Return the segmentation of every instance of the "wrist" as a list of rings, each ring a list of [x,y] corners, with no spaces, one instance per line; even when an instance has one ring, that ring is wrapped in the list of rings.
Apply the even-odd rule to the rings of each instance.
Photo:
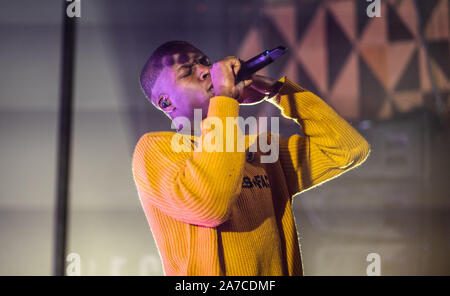
[[[269,97],[272,97],[279,93],[280,90],[284,83],[280,81],[276,81],[271,87],[269,90]]]
[[[215,96],[229,97],[230,98],[236,99],[236,96],[235,96],[232,88],[220,87],[218,89],[214,88],[215,91],[214,92]]]

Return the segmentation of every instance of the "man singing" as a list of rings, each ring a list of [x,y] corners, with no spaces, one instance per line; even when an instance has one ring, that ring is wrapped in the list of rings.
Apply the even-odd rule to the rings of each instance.
[[[159,250],[166,275],[247,275],[252,276],[303,275],[300,247],[292,209],[293,196],[338,176],[364,162],[370,151],[368,142],[348,123],[323,101],[312,93],[284,77],[278,81],[256,75],[251,79],[237,83],[235,78],[241,64],[237,57],[229,57],[212,64],[204,53],[189,43],[181,41],[171,41],[160,46],[152,54],[141,72],[140,81],[142,89],[149,100],[159,109],[172,119],[174,127],[184,132],[192,149],[177,151],[174,147],[176,132],[153,132],[144,134],[137,143],[132,162],[133,174],[141,202]],[[239,117],[239,104],[252,104],[266,100],[281,109],[282,115],[293,120],[301,126],[303,135],[296,134],[286,139],[277,137],[279,156],[275,162],[262,162],[265,152],[260,149],[253,153],[249,150],[262,134],[245,136],[245,149],[226,149],[227,142],[234,145],[241,132],[236,122],[231,126],[226,124],[227,119]],[[204,123],[213,118],[223,125],[223,138],[214,140],[224,149],[194,149],[206,141],[213,127]],[[201,111],[200,134],[190,132],[200,125],[194,120],[194,109]],[[191,122],[189,130],[183,125],[179,118],[186,118]]]

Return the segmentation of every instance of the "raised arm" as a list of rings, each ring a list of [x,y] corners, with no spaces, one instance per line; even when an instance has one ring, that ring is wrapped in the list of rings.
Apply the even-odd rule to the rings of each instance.
[[[277,96],[268,100],[281,109],[282,115],[292,119],[300,125],[304,135],[294,135],[286,139],[280,139],[280,158],[291,196],[318,185],[343,173],[361,164],[368,156],[370,149],[369,144],[356,130],[321,99],[309,91],[302,88],[285,77],[279,80],[284,83]]]
[[[139,141],[136,147],[133,158],[133,175],[141,199],[146,200],[166,214],[182,222],[210,227],[215,227],[227,220],[231,205],[239,194],[241,189],[243,168],[245,160],[245,152],[226,152],[226,128],[225,117],[238,117],[239,103],[234,99],[220,96],[211,99],[207,118],[217,118],[223,122],[223,152],[217,151],[209,152],[205,149],[191,153],[185,152],[174,152],[170,145],[172,132],[145,134]],[[204,141],[205,136],[212,130],[204,128],[200,140]],[[233,126],[235,138],[237,138],[239,129]]]

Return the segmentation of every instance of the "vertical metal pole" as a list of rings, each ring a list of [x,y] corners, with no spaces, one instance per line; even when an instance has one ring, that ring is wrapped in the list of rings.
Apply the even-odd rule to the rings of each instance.
[[[71,132],[72,122],[73,88],[75,45],[75,31],[76,17],[69,18],[66,13],[67,2],[63,0],[63,6],[62,54],[61,65],[59,115],[58,126],[58,144],[57,167],[57,197],[55,209],[54,250],[53,275],[59,276],[63,276],[65,273],[66,244],[67,238],[67,222],[69,183],[70,161]]]

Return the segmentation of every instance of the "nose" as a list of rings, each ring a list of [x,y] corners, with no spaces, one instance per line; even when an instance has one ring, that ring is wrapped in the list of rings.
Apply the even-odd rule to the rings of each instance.
[[[197,65],[198,76],[200,80],[205,80],[209,78],[210,76],[210,66],[207,66],[200,64]]]

